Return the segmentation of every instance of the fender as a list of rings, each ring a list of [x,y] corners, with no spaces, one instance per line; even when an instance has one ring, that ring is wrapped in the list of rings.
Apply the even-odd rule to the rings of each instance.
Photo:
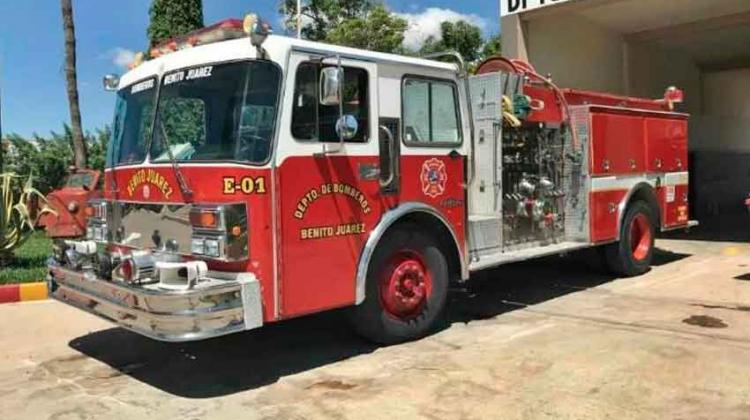
[[[661,209],[656,195],[655,190],[662,183],[662,176],[658,176],[654,178],[649,177],[645,180],[634,185],[620,203],[618,207],[617,240],[620,240],[620,235],[622,231],[622,225],[627,207],[633,197],[637,194],[643,194],[649,205],[656,209],[656,221],[659,226],[656,226],[657,230],[661,224]]]
[[[355,291],[356,291],[355,303],[360,304],[365,298],[366,282],[368,267],[373,254],[382,237],[388,229],[392,225],[406,215],[414,213],[426,213],[438,219],[447,229],[450,233],[456,247],[459,251],[460,266],[462,279],[467,279],[469,275],[468,267],[461,251],[464,247],[460,244],[452,227],[439,211],[433,207],[423,203],[415,202],[406,202],[393,209],[385,213],[375,228],[371,231],[360,256],[357,270]]]

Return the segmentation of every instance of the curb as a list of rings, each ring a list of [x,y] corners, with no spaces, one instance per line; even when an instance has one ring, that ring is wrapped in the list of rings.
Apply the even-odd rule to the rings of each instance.
[[[47,299],[48,295],[47,282],[36,282],[34,283],[28,283],[5,285],[0,285],[0,304],[27,301],[42,300]]]

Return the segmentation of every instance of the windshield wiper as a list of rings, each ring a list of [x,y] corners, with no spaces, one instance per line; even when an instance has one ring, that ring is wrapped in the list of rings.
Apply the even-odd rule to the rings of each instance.
[[[189,204],[193,203],[194,194],[181,171],[177,160],[172,152],[164,125],[159,115],[157,115],[157,122],[161,132],[162,142],[166,150],[172,166],[173,171],[177,179],[180,190],[185,202]]]

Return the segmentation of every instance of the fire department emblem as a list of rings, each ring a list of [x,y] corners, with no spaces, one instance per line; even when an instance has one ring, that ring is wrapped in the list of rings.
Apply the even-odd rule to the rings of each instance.
[[[422,190],[424,194],[432,198],[436,198],[444,193],[448,176],[446,170],[444,162],[436,158],[432,158],[423,163],[420,176]]]

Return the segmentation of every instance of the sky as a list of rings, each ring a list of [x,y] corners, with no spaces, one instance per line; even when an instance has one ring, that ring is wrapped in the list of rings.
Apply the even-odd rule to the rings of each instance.
[[[69,121],[64,71],[64,42],[59,0],[1,0],[0,5],[0,99],[3,134],[16,133],[26,137],[35,134],[46,136],[52,131],[61,132],[63,122]],[[148,43],[146,33],[150,0],[73,0],[77,47],[78,86],[84,131],[93,131],[109,123],[113,115],[114,95],[101,89],[102,75],[109,73],[123,73],[134,51],[145,50]],[[479,26],[487,37],[499,32],[499,1],[492,0],[385,0],[389,9],[407,19],[409,26],[404,42],[407,47],[416,48],[429,36],[439,37],[439,21],[465,19]],[[282,33],[281,16],[277,11],[278,0],[204,0],[204,23],[208,24],[232,17],[242,18],[248,12],[256,12],[272,23],[277,33]]]

